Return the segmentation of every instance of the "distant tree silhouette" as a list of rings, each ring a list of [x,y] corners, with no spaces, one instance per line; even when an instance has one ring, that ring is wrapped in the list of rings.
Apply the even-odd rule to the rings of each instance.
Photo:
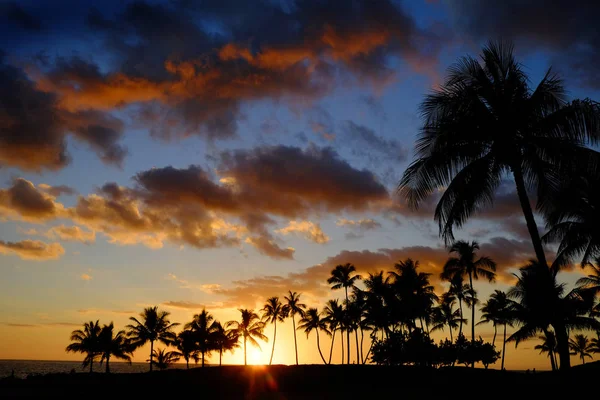
[[[185,328],[191,330],[194,334],[196,345],[201,355],[201,364],[203,368],[205,365],[205,357],[210,355],[211,351],[216,349],[212,341],[213,337],[212,335],[215,330],[214,317],[204,309],[200,313],[194,315],[192,321],[185,325]]]
[[[333,290],[344,288],[345,292],[345,305],[348,305],[348,287],[354,287],[356,281],[360,280],[362,276],[355,274],[356,270],[355,266],[349,263],[342,265],[337,265],[331,272],[331,277],[327,281]],[[347,344],[347,364],[350,364],[350,330],[346,328]],[[348,322],[348,311],[346,308],[346,322]]]
[[[384,277],[384,270],[374,274],[369,273],[364,282],[366,289],[366,301],[364,318],[373,328],[373,332],[376,336],[378,332],[383,336],[389,334],[392,316],[391,309],[396,303],[395,294],[390,284],[390,277]]]
[[[269,362],[271,366],[274,353],[276,336],[277,330],[277,322],[283,322],[287,316],[289,312],[287,306],[281,303],[278,297],[270,297],[266,302],[262,310],[263,314],[263,320],[267,323],[272,323],[274,326],[274,333],[273,340],[272,351]]]
[[[243,338],[244,356],[244,365],[247,365],[247,356],[246,345],[247,341],[260,349],[260,346],[255,338],[268,342],[268,338],[263,334],[265,323],[261,321],[259,316],[251,309],[239,309],[241,316],[241,321],[230,321],[226,323],[225,328],[231,327],[236,332],[239,337]]]
[[[344,310],[342,306],[336,298],[332,300],[328,300],[323,310],[324,319],[328,325],[328,330],[332,333],[332,338],[329,357],[328,364],[331,364],[332,354],[334,346],[335,338],[335,334],[337,330],[341,328],[344,318]],[[342,352],[343,350],[343,344],[342,346]],[[342,363],[343,365],[343,358]]]
[[[438,300],[438,306],[433,309],[433,324],[431,331],[443,330],[445,325],[449,327],[450,339],[451,343],[453,339],[452,329],[458,329],[460,323],[465,322],[464,318],[461,317],[459,309],[453,310],[456,301],[453,296],[449,291]]]
[[[134,349],[127,338],[125,330],[118,331],[115,335],[114,330],[114,325],[112,321],[109,325],[104,325],[101,330],[98,336],[100,359],[100,366],[106,360],[106,373],[110,373],[109,363],[111,356],[118,359],[124,360],[131,364],[131,355]]]
[[[467,319],[464,318],[463,307],[463,303],[466,303],[466,296],[470,293],[471,289],[469,285],[464,283],[464,279],[462,275],[456,274],[450,278],[450,287],[448,293],[454,296],[458,300],[461,320],[459,323],[459,335],[463,333],[463,324],[467,322]]]
[[[284,297],[288,311],[288,312],[292,319],[293,325],[294,341],[295,349],[296,365],[298,365],[298,355],[296,334],[295,315],[299,315],[301,318],[304,317],[304,313],[306,308],[306,305],[300,302],[300,297],[301,295],[295,292],[289,291],[288,295]]]
[[[164,311],[160,311],[157,306],[145,308],[140,315],[140,320],[134,317],[130,317],[130,320],[136,323],[125,326],[128,330],[127,336],[131,341],[131,345],[135,348],[140,347],[150,341],[150,371],[152,371],[153,364],[152,362],[153,356],[154,342],[159,341],[166,345],[170,345],[174,343],[176,336],[172,329],[180,324],[176,323],[171,323],[168,318],[171,313]]]
[[[167,369],[170,364],[177,362],[180,358],[179,353],[172,351],[166,351],[166,349],[157,349],[153,350],[152,357],[148,360],[152,364],[156,366],[159,370],[163,370]]]
[[[219,366],[223,365],[222,364],[222,356],[223,352],[228,351],[232,352],[237,348],[239,348],[239,336],[237,331],[229,329],[225,329],[218,321],[214,323],[213,341],[215,346],[215,349],[219,351]]]
[[[481,320],[478,324],[485,323],[492,323],[494,327],[494,335],[492,345],[495,345],[497,330],[497,325],[502,325],[504,329],[503,334],[502,360],[501,365],[501,369],[504,369],[504,365],[506,348],[506,329],[507,325],[512,327],[515,319],[515,305],[513,301],[508,298],[507,294],[499,290],[495,290],[491,295],[489,299],[481,309],[482,313]]]
[[[484,256],[477,258],[476,253],[479,248],[479,244],[475,241],[470,243],[465,241],[455,241],[450,248],[450,253],[456,253],[457,257],[450,257],[443,267],[442,278],[448,280],[452,280],[455,275],[468,276],[472,303],[474,303],[476,298],[473,286],[473,279],[477,279],[481,276],[491,282],[495,280],[496,263],[491,258]],[[475,304],[472,304],[472,312],[471,325],[472,341],[475,341]]]
[[[319,334],[320,329],[328,334],[329,334],[327,327],[327,322],[323,317],[322,319],[319,311],[315,308],[309,308],[306,312],[304,317],[300,321],[298,329],[303,329],[306,334],[308,339],[309,334],[314,330],[316,332],[317,346],[320,355],[324,364],[328,364],[327,363],[321,351],[320,345]]]
[[[569,347],[571,351],[571,355],[577,355],[581,360],[584,365],[586,356],[591,359],[592,357],[591,353],[593,349],[589,340],[588,341],[588,337],[582,334],[577,334],[569,340]]]
[[[93,362],[99,355],[99,337],[101,330],[98,319],[97,321],[91,321],[84,324],[83,330],[74,330],[71,334],[70,339],[72,343],[66,347],[66,352],[72,352],[81,353],[86,355],[82,364],[84,368],[89,365],[90,369],[89,372],[93,373]]]
[[[551,367],[553,371],[557,370],[557,363],[555,355],[557,349],[556,338],[554,332],[546,330],[546,332],[538,338],[543,342],[535,346],[533,349],[540,350],[540,354],[547,353],[551,363]]]
[[[175,347],[177,348],[179,356],[183,357],[186,362],[186,368],[189,369],[189,360],[192,359],[197,363],[200,359],[199,354],[198,347],[196,343],[196,336],[194,332],[188,329],[179,332],[175,341]]]

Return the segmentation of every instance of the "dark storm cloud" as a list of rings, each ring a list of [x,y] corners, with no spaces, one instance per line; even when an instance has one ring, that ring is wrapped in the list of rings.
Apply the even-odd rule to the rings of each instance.
[[[565,0],[550,1],[534,0],[482,1],[474,0],[450,0],[449,5],[455,16],[459,28],[468,34],[483,40],[500,37],[513,39],[521,48],[544,49],[555,52],[553,62],[564,73],[577,79],[582,86],[590,86],[600,90],[600,29],[598,29],[598,17],[600,13],[600,2],[583,0],[579,1]]]

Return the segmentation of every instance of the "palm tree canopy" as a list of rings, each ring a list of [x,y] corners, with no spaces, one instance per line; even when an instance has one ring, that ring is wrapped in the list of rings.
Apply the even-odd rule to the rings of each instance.
[[[166,351],[166,349],[154,349],[152,355],[153,353],[153,358],[151,362],[158,368],[162,370],[167,369],[169,365],[176,362],[180,359],[180,355],[178,352],[170,351]]]
[[[104,325],[99,334],[99,352],[101,353],[100,364],[112,357],[123,360],[131,363],[131,356],[134,349],[129,340],[124,330],[118,331],[115,335],[114,330],[114,325],[112,321],[109,325]]]
[[[140,320],[134,317],[130,317],[130,320],[136,323],[125,326],[129,330],[127,334],[131,340],[131,344],[136,348],[141,346],[147,342],[157,340],[168,346],[174,342],[176,336],[172,329],[180,324],[176,323],[171,323],[168,318],[171,313],[164,311],[160,311],[157,306],[145,308],[140,315]]]
[[[514,58],[511,43],[488,43],[483,49],[480,60],[467,56],[462,58],[448,70],[448,77],[442,86],[426,97],[420,107],[423,123],[416,145],[416,158],[406,170],[399,184],[399,191],[413,209],[418,207],[424,199],[441,188],[446,188],[435,209],[434,218],[438,222],[441,236],[447,241],[453,241],[453,227],[461,227],[475,212],[493,204],[495,192],[506,175],[516,170],[522,173],[527,185],[538,190],[538,202],[544,199],[543,193],[571,161],[593,158],[587,145],[598,143],[600,127],[596,104],[589,100],[575,100],[568,103],[562,80],[549,70],[537,86],[532,88],[522,67]],[[590,162],[588,167],[597,173],[597,163]]]
[[[538,337],[543,342],[535,346],[533,349],[540,350],[540,354],[544,353],[548,353],[548,356],[551,357],[553,352],[557,352],[557,344],[555,335],[553,331],[549,331],[544,334]]]
[[[432,313],[433,325],[430,331],[443,330],[445,326],[449,326],[450,329],[454,329],[458,328],[460,322],[465,323],[468,321],[461,317],[459,308],[455,309],[454,308],[456,301],[452,296],[443,296],[439,299],[439,303],[437,307],[433,308]]]
[[[331,272],[331,276],[326,282],[333,286],[330,287],[335,290],[342,288],[354,287],[355,282],[361,279],[361,275],[352,275],[356,270],[355,266],[349,263],[345,264],[336,266]]]
[[[343,325],[344,321],[345,315],[344,309],[337,299],[328,300],[323,310],[324,319],[328,325],[329,330],[333,332],[334,331]]]
[[[72,343],[67,346],[65,350],[68,352],[84,353],[86,356],[83,361],[83,367],[85,367],[95,360],[99,353],[99,337],[101,332],[101,328],[98,320],[96,321],[90,321],[84,324],[83,330],[74,330],[71,334],[70,339]]]
[[[513,301],[509,299],[506,293],[496,289],[490,296],[488,300],[481,308],[482,315],[480,323],[491,323],[495,325],[501,325],[505,324],[512,326],[515,315],[515,305]]]
[[[263,334],[265,323],[261,321],[259,315],[251,309],[239,309],[241,316],[241,321],[228,321],[225,326],[227,328],[231,327],[235,331],[236,331],[240,338],[244,338],[250,342],[254,346],[260,348],[259,344],[255,338],[268,342],[267,336]]]
[[[329,334],[331,334],[327,328],[327,321],[322,317],[317,308],[309,308],[306,312],[305,316],[301,319],[297,329],[299,330],[303,329],[307,336],[314,330],[321,330]]]
[[[452,257],[448,259],[443,268],[442,279],[450,280],[456,275],[465,276],[472,275],[473,279],[477,279],[481,276],[491,282],[495,280],[496,263],[491,258],[484,256],[477,258],[476,254],[479,249],[479,245],[476,241],[468,242],[460,240],[453,243],[450,249],[450,253],[456,253],[458,257]]]
[[[180,354],[185,360],[189,360],[191,358],[195,360],[197,359],[198,348],[196,342],[196,337],[195,333],[191,330],[185,329],[178,334],[175,342],[175,346]]]
[[[296,292],[289,291],[288,295],[283,298],[286,300],[286,305],[288,309],[289,315],[294,316],[297,314],[303,317],[306,308],[306,304],[301,303],[300,300],[301,295]]]
[[[572,352],[571,355],[577,355],[583,360],[585,357],[592,358],[591,352],[593,350],[590,342],[586,336],[582,334],[576,334],[573,338],[569,339],[569,348]]]
[[[215,322],[214,325],[213,340],[215,344],[216,349],[223,351],[234,351],[235,349],[240,347],[239,343],[239,336],[238,332],[234,329],[226,329],[220,322]]]
[[[289,313],[289,307],[281,303],[278,297],[272,297],[267,300],[262,310],[263,314],[263,320],[267,323],[283,322]]]
[[[214,346],[211,340],[212,338],[212,333],[215,331],[214,318],[210,313],[203,309],[201,313],[194,315],[192,321],[185,325],[185,328],[190,330],[194,333],[194,337],[199,351],[210,355],[211,350],[213,350]]]

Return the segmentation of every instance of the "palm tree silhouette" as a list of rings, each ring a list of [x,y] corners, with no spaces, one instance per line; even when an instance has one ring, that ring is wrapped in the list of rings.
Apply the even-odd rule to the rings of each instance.
[[[539,336],[539,339],[542,340],[542,343],[535,346],[533,349],[540,350],[540,354],[547,353],[551,363],[551,367],[554,372],[557,368],[556,363],[557,363],[555,355],[557,349],[556,338],[554,332],[546,330],[546,331],[543,335]]]
[[[456,253],[458,257],[452,257],[448,259],[443,268],[442,279],[451,280],[456,275],[469,277],[469,281],[471,297],[471,301],[474,303],[476,298],[473,286],[473,279],[477,279],[481,276],[491,282],[495,280],[496,263],[491,258],[484,256],[476,258],[476,253],[479,248],[479,244],[475,241],[469,243],[465,241],[455,241],[450,249],[450,253]],[[475,303],[471,305],[472,312],[471,325],[472,335],[472,341],[475,341]]]
[[[453,310],[456,301],[450,293],[444,293],[438,301],[438,306],[433,309],[433,324],[431,331],[443,330],[445,325],[449,327],[450,341],[453,342],[453,337],[452,330],[459,328],[459,323],[466,322],[461,316],[459,309]]]
[[[233,330],[237,332],[238,337],[243,337],[244,349],[244,365],[247,365],[247,358],[246,345],[247,341],[260,349],[260,346],[255,338],[268,342],[268,338],[263,334],[265,323],[261,321],[259,316],[251,309],[239,309],[241,316],[241,321],[228,321],[225,326],[227,328],[232,327]]]
[[[100,364],[101,365],[106,360],[106,373],[110,373],[109,363],[111,356],[126,361],[131,365],[131,356],[133,349],[126,336],[126,332],[124,330],[118,331],[115,335],[114,330],[114,325],[112,321],[109,325],[104,325],[101,330],[98,337],[99,341]]]
[[[309,308],[306,312],[304,317],[300,321],[298,329],[303,329],[307,336],[307,339],[311,331],[316,330],[317,346],[318,350],[324,364],[328,364],[327,363],[320,349],[319,330],[322,330],[328,334],[329,334],[327,327],[327,321],[321,317],[319,311],[315,308]]]
[[[66,348],[66,352],[71,352],[82,353],[86,355],[82,364],[84,368],[89,365],[90,369],[89,372],[93,373],[93,363],[99,354],[99,337],[101,330],[98,320],[85,323],[83,330],[74,330],[71,334],[70,339],[73,343],[69,344]]]
[[[277,321],[283,322],[287,316],[289,311],[287,306],[281,303],[278,297],[270,297],[267,301],[262,310],[263,312],[263,320],[267,323],[272,323],[274,326],[274,334],[273,339],[272,352],[270,358],[269,365],[273,364],[272,363],[272,359],[274,354],[276,335],[277,329]]]
[[[175,347],[177,348],[179,356],[183,357],[186,362],[186,368],[189,369],[189,361],[191,357],[196,363],[199,361],[198,348],[196,342],[195,333],[188,329],[182,331],[178,334],[175,343]]]
[[[131,345],[135,348],[142,346],[150,341],[150,371],[152,371],[153,363],[152,364],[154,342],[158,340],[164,344],[169,345],[174,343],[176,336],[171,330],[180,324],[176,323],[171,323],[168,318],[171,313],[164,311],[160,311],[157,306],[145,308],[140,315],[141,321],[133,317],[129,319],[135,323],[125,326],[129,330],[127,336],[131,341]]]
[[[503,336],[503,343],[501,369],[502,371],[504,368],[504,364],[506,348],[506,329],[507,325],[512,327],[515,316],[515,306],[513,301],[508,298],[507,294],[499,290],[495,290],[491,295],[489,299],[481,309],[482,313],[481,320],[478,324],[487,323],[492,323],[494,327],[494,335],[492,343],[494,346],[497,332],[497,325],[503,325],[504,329]]]
[[[331,276],[326,282],[331,285],[331,289],[335,290],[340,289],[343,287],[345,291],[345,296],[346,304],[348,304],[348,287],[353,287],[356,281],[360,280],[361,276],[356,274],[352,275],[356,270],[355,266],[349,263],[342,265],[337,265],[331,272]],[[350,364],[350,330],[346,329],[347,339],[347,364]]]
[[[214,317],[204,308],[200,314],[195,314],[192,321],[185,325],[185,328],[191,330],[194,334],[195,339],[198,350],[201,353],[202,367],[205,367],[205,356],[210,356],[211,351],[214,349],[214,345],[211,340],[212,338],[212,334],[215,330],[214,321]]]
[[[541,265],[548,265],[527,192],[527,187],[537,187],[538,199],[546,199],[542,194],[548,189],[548,183],[579,159],[589,157],[590,150],[580,145],[589,141],[596,142],[598,137],[596,106],[589,100],[567,102],[563,81],[549,70],[535,89],[530,88],[528,77],[514,57],[512,44],[491,42],[482,50],[481,61],[469,56],[462,58],[448,70],[448,77],[442,86],[426,97],[421,106],[424,123],[416,145],[417,158],[406,170],[399,184],[399,189],[412,208],[417,208],[423,200],[441,187],[446,188],[436,207],[435,218],[440,227],[440,234],[448,241],[453,240],[453,226],[461,227],[469,217],[482,208],[492,204],[496,190],[507,173],[511,172],[537,259]]]
[[[463,328],[463,324],[467,321],[464,317],[463,310],[463,302],[467,303],[466,302],[466,297],[471,292],[469,284],[464,284],[464,279],[462,275],[458,274],[453,276],[450,280],[450,287],[448,293],[455,297],[458,300],[461,319],[459,323],[459,335],[462,334]]]
[[[595,257],[595,264],[589,263],[585,266],[592,270],[592,273],[583,278],[578,279],[577,284],[580,290],[589,291],[595,295],[600,293],[600,257]]]
[[[588,341],[588,337],[582,334],[577,334],[569,340],[569,347],[571,351],[571,355],[578,355],[582,361],[582,364],[585,364],[585,358],[588,357],[591,359],[592,357],[591,353],[593,349],[589,340]]]
[[[296,365],[298,365],[298,355],[296,334],[295,315],[298,314],[302,318],[304,316],[306,305],[300,302],[300,297],[301,295],[295,292],[289,291],[288,296],[283,297],[286,301],[286,305],[288,309],[288,312],[292,319],[293,323],[294,342],[295,348]]]
[[[167,369],[169,365],[176,362],[180,359],[180,355],[178,352],[170,351],[167,352],[166,349],[159,349],[153,350],[152,357],[148,360],[152,364],[156,365],[159,370],[163,370]]]
[[[366,296],[365,319],[374,329],[374,335],[379,331],[383,335],[388,333],[391,318],[390,311],[390,305],[395,303],[394,293],[391,287],[389,277],[385,278],[383,271],[373,274],[369,273],[364,282],[366,289]]]
[[[239,348],[239,336],[236,330],[226,329],[217,321],[214,324],[213,340],[215,347],[219,352],[219,366],[223,365],[222,364],[222,356],[223,352],[228,351],[233,351],[237,348]]]
[[[325,317],[324,318],[328,325],[328,329],[332,334],[332,340],[331,344],[329,357],[328,364],[331,364],[332,355],[334,344],[336,331],[341,328],[344,321],[345,316],[343,307],[336,298],[328,301],[325,306],[322,313]],[[343,351],[343,343],[342,345],[342,353]],[[343,355],[342,357],[342,365],[343,363]]]

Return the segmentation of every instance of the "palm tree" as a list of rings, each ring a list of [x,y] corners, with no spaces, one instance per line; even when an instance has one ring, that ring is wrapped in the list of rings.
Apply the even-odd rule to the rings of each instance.
[[[467,295],[471,292],[469,284],[464,284],[464,279],[462,275],[454,275],[450,280],[450,287],[448,293],[455,297],[458,300],[461,320],[459,323],[459,337],[462,333],[463,328],[463,324],[467,321],[464,317],[462,305],[464,301],[466,304],[466,299]]]
[[[443,330],[445,325],[449,327],[450,335],[450,341],[453,342],[453,337],[452,330],[459,328],[459,323],[461,324],[466,321],[461,316],[459,309],[454,310],[453,308],[456,302],[453,296],[447,293],[438,300],[438,306],[433,309],[433,324],[431,331]]]
[[[311,331],[315,330],[316,332],[317,344],[318,350],[324,364],[328,364],[327,363],[320,349],[319,330],[322,330],[328,334],[329,334],[327,327],[327,321],[321,317],[319,311],[315,308],[309,308],[306,312],[304,317],[300,321],[298,329],[303,329],[307,336],[307,339]]]
[[[239,348],[239,337],[237,331],[225,329],[217,320],[214,324],[213,341],[215,349],[219,351],[219,366],[223,365],[222,364],[222,356],[223,352],[228,351],[233,351],[237,348]]]
[[[298,365],[298,355],[296,334],[295,315],[298,314],[302,318],[304,316],[306,305],[300,302],[300,296],[302,295],[295,292],[289,291],[288,296],[283,297],[286,301],[286,305],[288,308],[288,314],[292,317],[295,349],[296,365]]]
[[[582,334],[577,334],[569,340],[569,347],[571,351],[571,355],[578,355],[582,361],[582,364],[585,364],[585,357],[589,357],[591,359],[593,355],[590,354],[592,350],[591,345],[588,339],[588,337]]]
[[[93,373],[93,363],[99,354],[99,337],[101,330],[98,320],[85,323],[83,330],[74,330],[71,334],[70,340],[73,342],[66,347],[66,352],[71,352],[82,353],[86,355],[83,361],[83,365],[84,369],[88,364],[90,368],[89,372]]]
[[[141,321],[133,317],[129,319],[135,323],[125,326],[129,330],[127,336],[131,341],[131,345],[135,348],[142,346],[150,341],[150,371],[152,371],[153,348],[155,340],[167,345],[174,343],[176,336],[172,329],[180,324],[170,322],[168,318],[171,313],[164,311],[159,311],[157,306],[145,308],[140,315]]]
[[[159,349],[153,350],[152,357],[148,360],[152,364],[156,365],[159,370],[163,370],[167,369],[170,364],[177,362],[180,358],[180,353],[173,351],[166,351],[166,349]]]
[[[243,337],[244,349],[244,365],[247,365],[247,358],[246,345],[247,341],[260,349],[259,345],[255,338],[268,342],[268,338],[263,334],[265,323],[261,321],[259,316],[251,309],[239,309],[241,316],[241,321],[228,321],[225,326],[227,328],[232,327],[233,330],[237,332],[238,337]]]
[[[345,315],[343,307],[336,298],[328,301],[325,306],[323,312],[324,318],[328,325],[328,329],[332,334],[332,340],[331,344],[329,357],[328,364],[331,364],[332,354],[334,346],[335,336],[336,331],[342,327],[344,321]],[[343,342],[342,344],[342,355],[343,353]],[[343,363],[343,355],[342,357],[342,365]]]
[[[214,349],[214,345],[211,340],[215,327],[213,322],[215,318],[209,313],[204,308],[200,314],[195,314],[192,321],[185,325],[185,329],[190,329],[194,334],[195,339],[198,350],[201,353],[202,367],[205,367],[205,356],[210,356],[211,351]]]
[[[198,347],[196,341],[196,336],[194,332],[188,329],[186,329],[179,333],[175,342],[175,346],[177,349],[180,356],[183,357],[186,362],[186,368],[189,369],[189,361],[191,357],[196,363],[199,361],[198,351]]]
[[[450,280],[456,275],[469,277],[469,283],[471,291],[471,299],[475,302],[475,292],[473,286],[473,279],[477,279],[481,276],[491,282],[495,280],[496,263],[491,258],[484,256],[476,258],[476,251],[480,249],[476,240],[469,243],[463,240],[454,242],[450,249],[450,253],[456,253],[458,257],[452,257],[448,259],[443,268],[442,279]],[[472,317],[471,321],[472,341],[475,341],[475,307],[472,303]]]
[[[503,338],[503,343],[501,369],[502,371],[504,368],[504,364],[506,347],[506,329],[507,325],[512,327],[515,316],[515,310],[513,301],[508,298],[507,294],[499,290],[495,290],[481,309],[482,313],[481,320],[478,324],[487,323],[492,323],[494,328],[494,335],[492,343],[494,346],[497,332],[497,325],[503,325],[504,329]]]
[[[540,354],[547,353],[551,363],[551,367],[554,372],[557,368],[555,354],[557,349],[556,338],[553,331],[546,331],[543,335],[539,336],[539,339],[542,340],[542,343],[535,346],[533,349],[540,350]]]
[[[585,266],[591,268],[592,273],[584,277],[580,278],[577,282],[577,286],[582,290],[589,291],[595,295],[600,293],[600,257],[595,257],[595,264],[589,263]]]
[[[276,327],[277,321],[282,322],[284,321],[288,314],[288,307],[280,302],[279,297],[270,297],[267,301],[262,310],[263,312],[263,320],[267,323],[272,323],[274,326],[274,333],[273,340],[272,353],[270,358],[269,365],[273,364],[272,363],[272,359],[274,354],[276,335],[277,329]]]
[[[110,372],[109,362],[111,357],[112,356],[118,359],[124,360],[131,364],[131,356],[133,349],[126,336],[126,332],[124,330],[118,331],[115,335],[114,330],[114,325],[112,321],[109,325],[104,325],[101,330],[98,337],[99,339],[99,345],[98,349],[101,357],[100,362],[101,366],[104,360],[106,363],[106,373]]]

